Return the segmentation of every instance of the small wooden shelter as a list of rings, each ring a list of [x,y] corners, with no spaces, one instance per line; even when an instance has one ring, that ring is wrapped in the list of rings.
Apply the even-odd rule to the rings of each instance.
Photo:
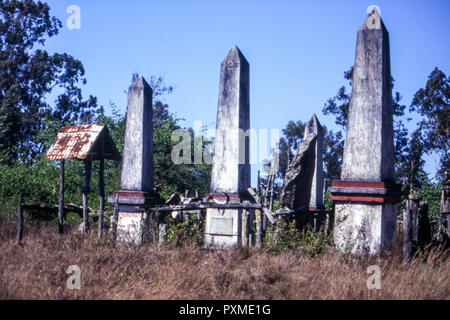
[[[64,127],[60,129],[54,142],[48,151],[45,160],[60,160],[60,177],[58,218],[59,222],[59,232],[63,234],[63,217],[64,195],[64,162],[68,159],[74,159],[83,160],[85,164],[85,185],[82,189],[83,193],[83,209],[84,231],[86,232],[88,228],[88,218],[87,195],[90,189],[90,181],[92,161],[96,160],[100,160],[99,175],[100,203],[99,222],[99,237],[102,233],[105,196],[104,189],[104,159],[121,160],[121,156],[106,126],[102,124],[91,124],[89,125],[79,125]]]

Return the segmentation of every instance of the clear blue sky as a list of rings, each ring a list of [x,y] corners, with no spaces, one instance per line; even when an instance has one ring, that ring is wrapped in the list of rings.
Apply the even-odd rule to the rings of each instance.
[[[250,63],[251,127],[257,129],[284,128],[289,120],[307,121],[314,112],[327,128],[336,129],[333,117],[325,117],[321,111],[326,100],[336,94],[339,87],[345,84],[343,72],[353,65],[357,31],[364,19],[368,5],[376,4],[380,7],[382,18],[390,34],[391,56],[391,72],[396,81],[394,91],[399,91],[408,107],[415,92],[425,85],[427,77],[436,66],[450,75],[450,1],[364,1],[242,1],[176,1],[168,0],[150,1],[54,0],[49,2],[53,14],[61,20],[64,26],[59,35],[49,40],[45,47],[51,52],[66,52],[81,60],[85,67],[87,83],[84,87],[84,95],[92,94],[98,97],[98,101],[108,112],[110,100],[125,112],[127,99],[124,92],[130,84],[132,72],[145,76],[162,75],[168,84],[174,85],[174,92],[166,98],[172,112],[185,119],[182,125],[192,127],[196,120],[211,128],[215,127],[220,69],[220,63],[233,45],[237,44]],[[73,4],[81,8],[81,29],[70,30],[66,27],[67,7]],[[435,162],[432,157],[427,157],[426,171],[434,174]],[[261,165],[253,165],[251,181],[255,184],[256,172]],[[416,120],[408,126],[413,129]]]

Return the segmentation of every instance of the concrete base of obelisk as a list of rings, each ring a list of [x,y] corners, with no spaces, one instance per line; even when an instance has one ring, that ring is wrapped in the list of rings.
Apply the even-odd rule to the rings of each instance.
[[[221,248],[230,247],[241,243],[242,227],[242,221],[243,209],[217,209],[211,208],[206,210],[205,237],[205,248]]]
[[[149,192],[131,191],[125,191],[122,190],[114,192],[114,195],[119,195],[118,203],[119,209],[117,223],[116,239],[121,242],[138,244],[155,241],[157,232],[157,224],[156,217],[152,216],[150,208],[156,205],[161,204],[161,200],[158,195]],[[115,197],[109,197],[108,200],[111,204],[115,202]]]
[[[131,212],[119,211],[118,215],[117,230],[117,240],[121,242],[140,244],[147,242],[147,235],[149,231],[149,222],[148,215],[145,211],[141,212]]]
[[[396,228],[396,220],[398,204],[387,203],[383,204],[344,203],[343,203],[335,203],[335,216],[334,237],[335,247],[342,252],[361,253],[365,253],[374,254],[383,246],[391,243],[394,239]]]
[[[231,247],[239,244],[245,246],[251,243],[251,226],[255,218],[254,211],[241,208],[220,209],[216,208],[207,208],[206,213],[204,244],[205,248],[217,249]],[[229,193],[231,194],[208,194],[204,200],[208,203],[212,201],[219,204],[237,204],[248,203],[249,199],[247,194]]]
[[[396,230],[396,225],[398,209],[398,205],[401,199],[401,186],[389,181],[372,182],[370,181],[355,181],[333,180],[332,185],[329,189],[331,193],[331,198],[335,203],[335,216],[334,233],[335,247],[342,252],[361,253],[376,254],[380,248],[393,242]]]

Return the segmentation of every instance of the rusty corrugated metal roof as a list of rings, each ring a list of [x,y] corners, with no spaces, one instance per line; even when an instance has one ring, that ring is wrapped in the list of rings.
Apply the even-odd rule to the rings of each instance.
[[[81,125],[64,127],[59,130],[55,141],[50,148],[47,153],[45,160],[77,159],[84,160],[89,156],[93,159],[97,159],[101,157],[98,152],[92,153],[94,147],[102,134],[104,135],[105,147],[104,158],[111,159],[120,159],[120,155],[111,138],[108,133],[107,128],[102,124],[92,124],[88,125]],[[95,149],[99,149],[97,146]]]

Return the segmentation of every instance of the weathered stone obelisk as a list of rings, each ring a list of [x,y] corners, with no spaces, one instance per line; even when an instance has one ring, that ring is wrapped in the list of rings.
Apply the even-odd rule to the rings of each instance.
[[[219,96],[212,168],[210,193],[207,197],[208,201],[218,203],[240,203],[247,198],[247,190],[250,185],[249,139],[245,134],[250,126],[249,85],[249,64],[237,46],[234,46],[222,62],[219,91]],[[205,233],[205,246],[229,246],[241,242],[243,209],[207,209]]]
[[[146,213],[146,208],[158,202],[157,198],[153,192],[153,139],[152,108],[152,90],[143,77],[139,76],[132,84],[129,89],[123,154],[122,161],[120,190],[113,193],[119,196],[119,211],[117,227],[117,239],[130,242],[141,243],[144,239],[148,225],[148,217]],[[108,201],[113,202],[115,197],[110,197]]]
[[[316,135],[315,150],[314,169],[313,178],[311,186],[311,193],[310,197],[309,210],[313,212],[323,209],[323,181],[324,177],[323,172],[323,129],[315,113],[305,127],[305,131],[304,136],[305,137],[312,133]]]
[[[335,180],[330,189],[335,205],[335,244],[338,249],[355,252],[376,253],[381,246],[389,243],[393,240],[396,228],[397,204],[400,200],[399,186],[394,184],[393,108],[392,104],[390,70],[389,36],[377,10],[373,9],[366,18],[358,31],[355,64],[353,72],[353,80],[352,93],[349,110],[347,133],[345,142],[341,180]]]

